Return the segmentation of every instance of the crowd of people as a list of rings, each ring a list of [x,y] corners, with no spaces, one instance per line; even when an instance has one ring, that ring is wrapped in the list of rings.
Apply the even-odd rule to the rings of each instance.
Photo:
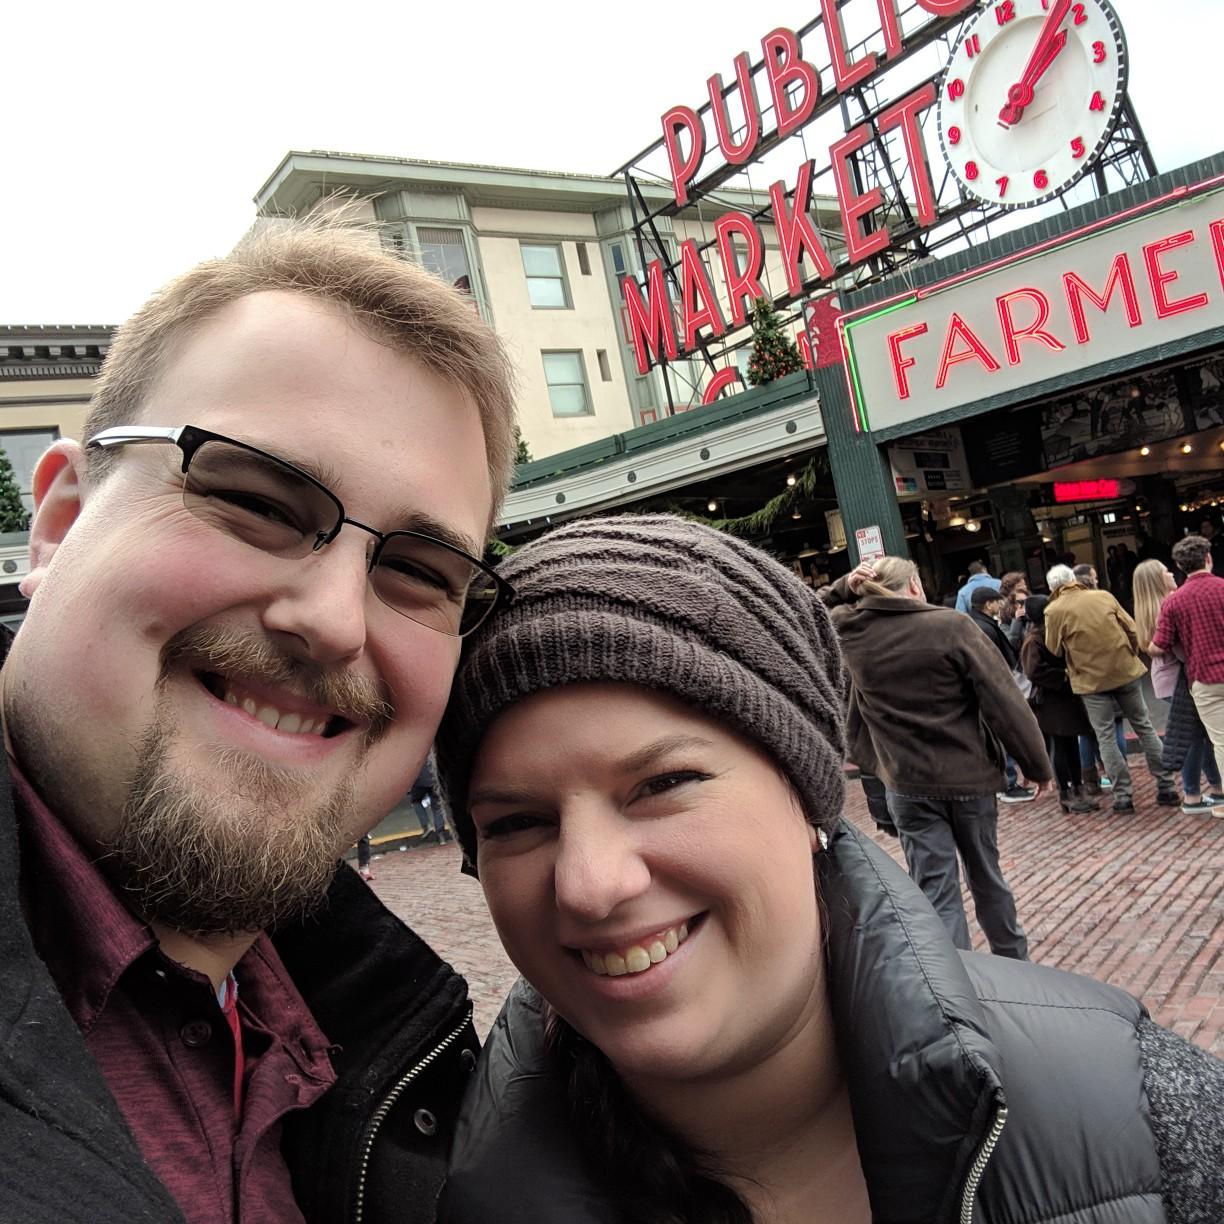
[[[1142,1003],[1111,985],[1032,964],[994,839],[1007,759],[1040,792],[1056,774],[1032,696],[1051,691],[1091,723],[1119,795],[1129,794],[1111,709],[1146,726],[1133,696],[1140,650],[1165,660],[1218,753],[1222,697],[1219,590],[1204,540],[1179,543],[1184,585],[1162,595],[1150,635],[1068,571],[1047,603],[1002,623],[1006,599],[979,580],[963,614],[929,605],[913,563],[890,557],[848,575],[824,601],[766,553],[711,527],[666,515],[593,516],[550,531],[492,567],[483,548],[510,479],[515,451],[511,368],[498,338],[455,290],[327,216],[264,229],[160,291],[115,335],[80,442],[57,439],[35,470],[28,611],[0,671],[8,768],[0,780],[0,1220],[34,1224],[851,1224],[937,1220],[1217,1224],[1224,1212],[1224,1063],[1152,1021]],[[399,803],[434,742],[462,857],[522,978],[481,1050],[463,977],[391,912],[340,856]],[[846,753],[877,778],[911,874],[843,814]],[[971,953],[955,875],[959,851],[994,955]],[[1071,800],[1081,802],[1068,741],[1084,724],[1051,719]],[[1097,636],[1132,632],[1135,646],[1109,656]]]

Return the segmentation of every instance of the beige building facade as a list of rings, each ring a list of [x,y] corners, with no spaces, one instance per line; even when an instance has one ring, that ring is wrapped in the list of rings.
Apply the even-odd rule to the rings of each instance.
[[[638,375],[621,296],[621,277],[643,273],[624,182],[610,177],[321,152],[289,152],[254,198],[260,217],[299,216],[343,198],[358,201],[357,210],[382,226],[382,241],[472,295],[474,305],[507,342],[519,374],[519,427],[534,459],[546,458],[697,406],[712,370],[704,360],[674,362],[671,396],[658,371]],[[683,240],[711,241],[717,216],[733,207],[755,212],[769,201],[766,192],[722,191],[716,205],[695,206],[676,217],[659,217],[658,232],[673,261]],[[785,288],[773,230],[765,227],[765,288],[773,295]],[[750,337],[743,331],[736,351],[719,354],[713,365],[746,369]],[[820,199],[812,208],[817,227],[836,235],[837,204]],[[721,278],[706,252],[711,281],[729,318]],[[669,193],[662,184],[647,197],[652,208],[664,203]]]

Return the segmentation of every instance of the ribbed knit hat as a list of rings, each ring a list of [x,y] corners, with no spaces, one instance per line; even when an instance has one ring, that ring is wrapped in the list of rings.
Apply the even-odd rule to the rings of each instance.
[[[467,789],[475,754],[487,729],[503,710],[539,690],[583,682],[623,681],[668,694],[763,746],[792,781],[812,824],[830,826],[842,812],[844,754],[843,669],[837,640],[821,601],[794,573],[753,546],[704,525],[665,514],[593,517],[566,524],[518,549],[498,569],[517,591],[514,599],[466,641],[438,741],[439,774],[469,867],[475,865],[475,832],[467,811]]]

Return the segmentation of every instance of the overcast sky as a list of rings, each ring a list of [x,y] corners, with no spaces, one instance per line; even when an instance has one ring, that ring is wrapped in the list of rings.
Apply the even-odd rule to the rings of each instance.
[[[160,284],[196,261],[229,249],[254,218],[252,197],[288,150],[326,149],[430,159],[609,173],[658,137],[660,115],[674,103],[701,104],[707,76],[718,70],[729,80],[737,51],[760,55],[760,37],[780,24],[799,29],[817,13],[816,0],[710,0],[701,6],[641,0],[585,6],[569,1],[432,3],[359,0],[323,5],[214,0],[203,6],[118,0],[105,6],[66,0],[47,9],[28,3],[5,11],[6,54],[0,92],[8,134],[0,208],[5,254],[0,273],[0,323],[118,323]],[[1218,0],[1114,0],[1132,55],[1131,93],[1162,171],[1224,148],[1211,95],[1220,76],[1224,5]]]

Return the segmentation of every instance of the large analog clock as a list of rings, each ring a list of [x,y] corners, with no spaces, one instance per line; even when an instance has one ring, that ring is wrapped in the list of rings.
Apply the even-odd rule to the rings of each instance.
[[[993,205],[1024,208],[1050,199],[1076,182],[1096,161],[1113,131],[1125,99],[1128,67],[1125,39],[1110,0],[991,0],[960,33],[941,84],[938,123],[941,146],[951,171],[965,195]]]

